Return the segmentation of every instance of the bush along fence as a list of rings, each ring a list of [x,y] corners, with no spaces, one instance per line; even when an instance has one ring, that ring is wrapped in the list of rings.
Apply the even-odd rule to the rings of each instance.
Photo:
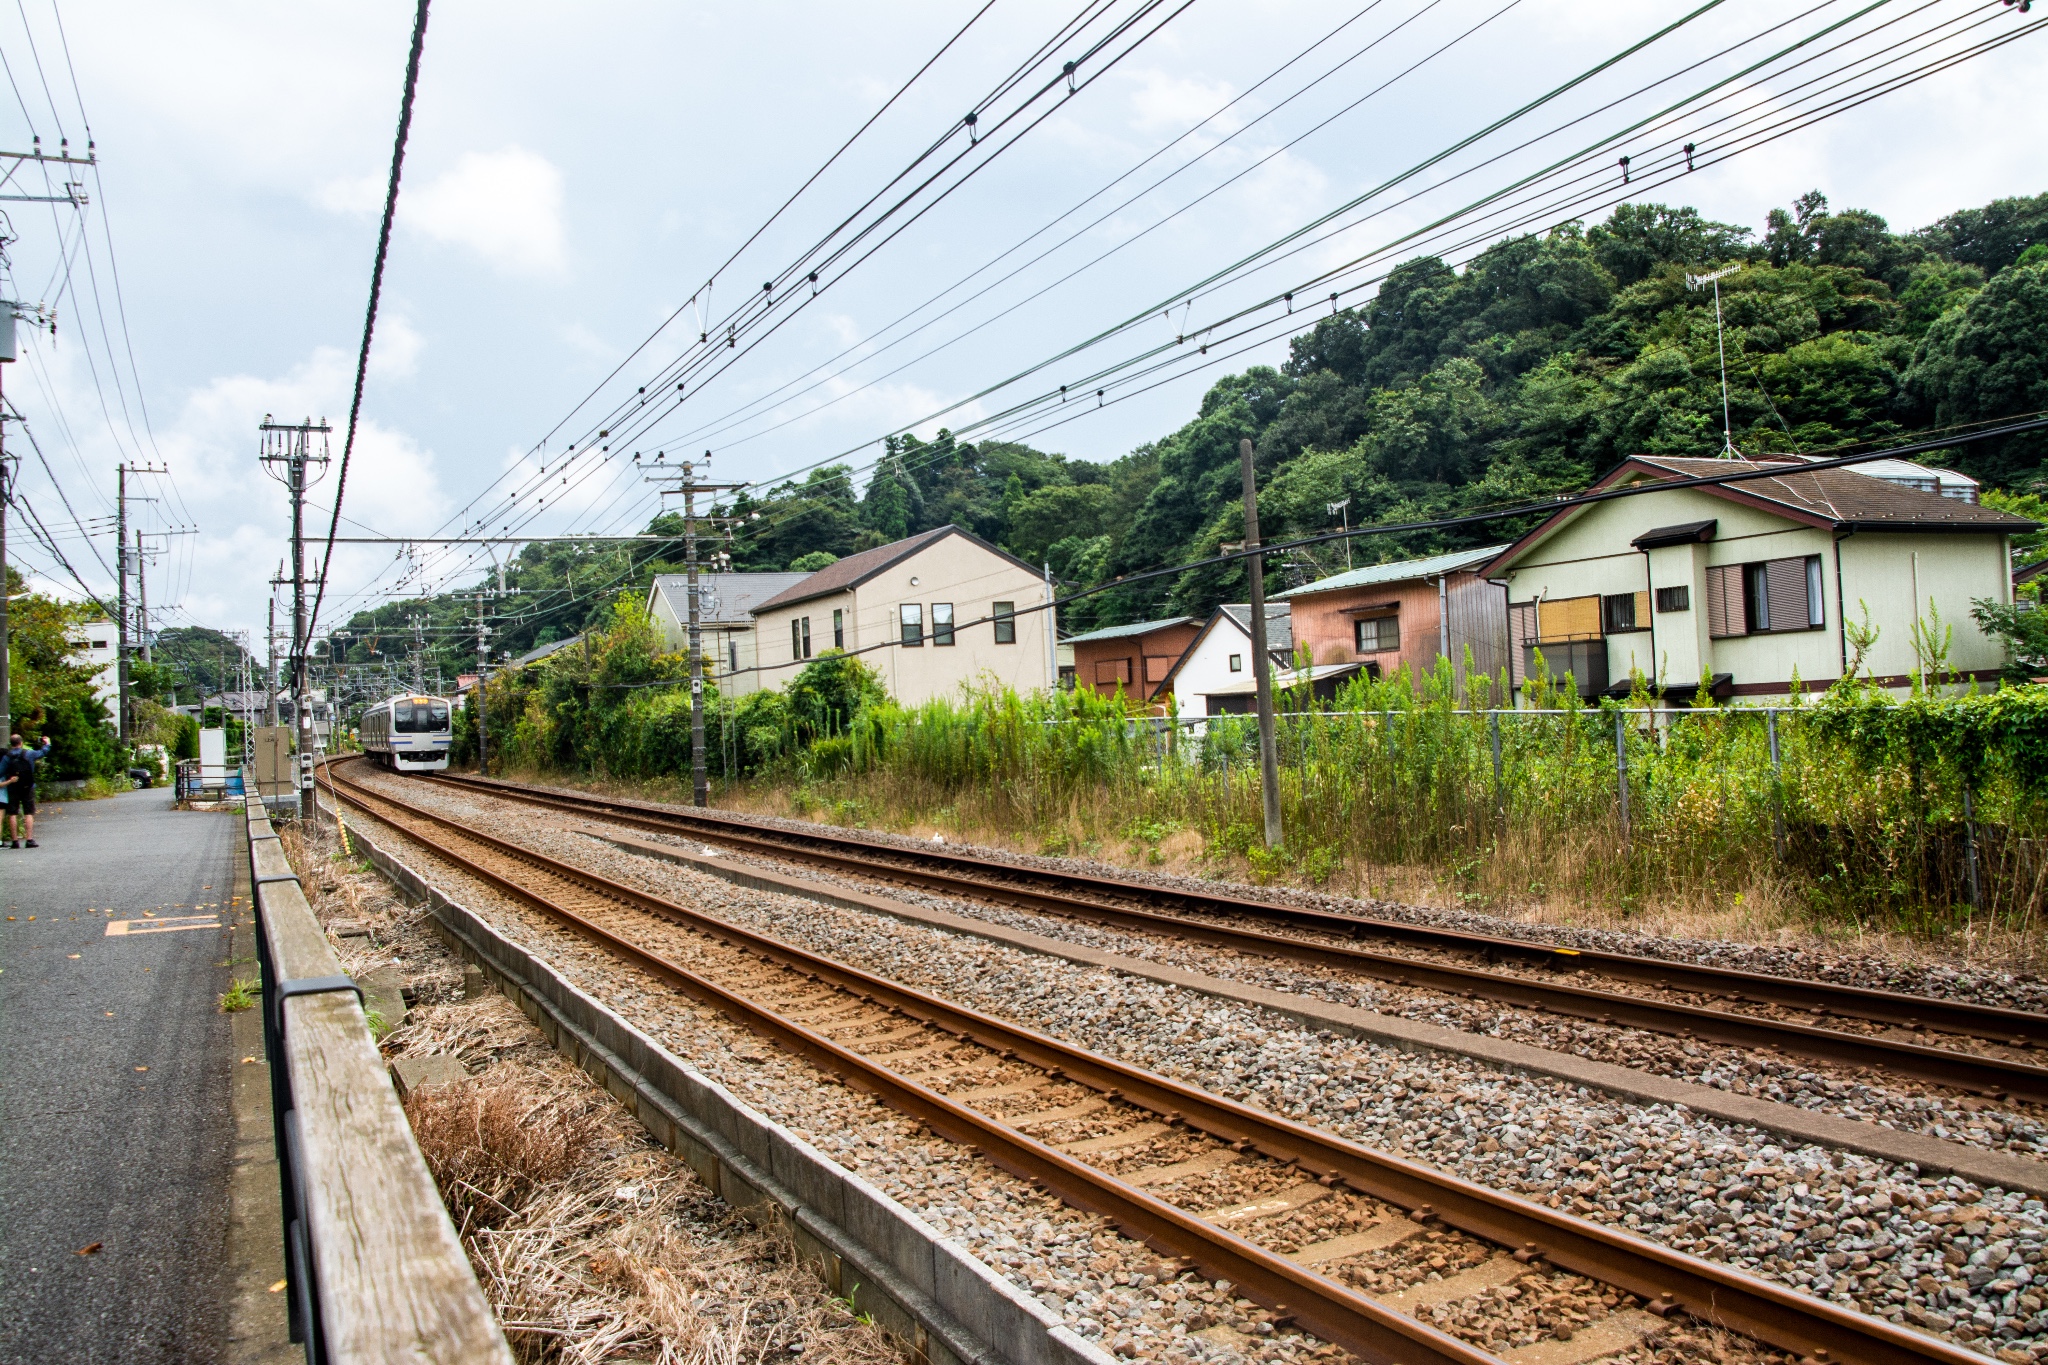
[[[1136,717],[1122,698],[1077,692],[1029,696],[992,688],[912,708],[892,701],[857,659],[825,655],[783,691],[707,700],[708,766],[720,781],[789,787],[800,808],[845,823],[943,822],[1028,836],[1049,852],[1117,841],[1154,846],[1177,829],[1198,831],[1211,851],[1244,858],[1255,877],[1299,876],[1321,883],[1341,871],[1400,866],[1433,870],[1473,901],[1563,894],[1627,908],[1653,898],[1711,904],[1760,893],[1797,899],[1812,914],[1933,930],[1967,919],[2030,926],[2048,895],[2048,687],[2027,685],[1959,696],[1923,688],[1902,699],[1854,680],[1774,707],[1652,706],[1648,697],[1589,705],[1539,672],[1513,709],[1491,706],[1505,680],[1455,682],[1450,669],[1355,682],[1328,704],[1284,703],[1278,731],[1285,849],[1263,847],[1255,725],[1249,717]],[[515,768],[645,780],[688,771],[689,702],[680,656],[667,655],[637,607],[623,602],[590,647],[493,680],[487,691],[493,753]]]

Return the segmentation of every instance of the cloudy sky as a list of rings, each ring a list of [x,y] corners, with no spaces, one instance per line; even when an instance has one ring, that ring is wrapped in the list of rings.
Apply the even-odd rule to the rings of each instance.
[[[657,503],[629,459],[712,450],[718,480],[762,482],[831,458],[865,467],[889,431],[949,426],[1105,461],[1182,423],[1216,374],[1283,357],[1288,315],[1364,300],[1387,264],[1426,249],[1460,261],[1501,231],[1544,227],[1637,194],[1749,226],[1809,188],[1913,228],[1961,206],[2048,189],[2048,151],[2028,110],[2048,83],[2048,38],[2026,37],[1864,103],[1879,84],[2040,21],[1995,2],[1665,4],[1664,0],[1212,0],[967,3],[548,6],[439,0],[432,19],[343,526],[354,533],[638,531]],[[412,17],[402,4],[73,5],[28,0],[0,23],[6,150],[97,142],[86,208],[7,202],[13,297],[56,306],[57,335],[22,328],[22,360],[4,373],[24,496],[80,578],[109,595],[115,468],[124,458],[169,468],[134,478],[159,622],[261,630],[288,523],[284,496],[257,463],[259,422],[314,417],[345,423]],[[478,554],[360,546],[337,551],[329,614],[409,585],[474,582]],[[43,586],[79,594],[71,572],[14,525],[9,549]],[[893,95],[896,101],[757,237],[774,212]],[[696,344],[744,307],[739,345]],[[22,169],[6,190],[45,193],[42,172]]]

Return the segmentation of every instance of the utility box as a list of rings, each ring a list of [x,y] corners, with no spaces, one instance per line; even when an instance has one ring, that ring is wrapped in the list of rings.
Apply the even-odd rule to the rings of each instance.
[[[285,726],[258,726],[251,729],[254,773],[259,795],[266,800],[293,795],[296,789],[292,749],[292,730]]]

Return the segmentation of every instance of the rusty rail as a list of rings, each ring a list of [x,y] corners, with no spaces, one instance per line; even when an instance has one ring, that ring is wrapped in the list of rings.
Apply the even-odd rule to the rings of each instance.
[[[1807,1365],[1981,1365],[1981,1359],[1960,1347],[1796,1293],[1786,1287],[1500,1192],[1087,1051],[469,829],[461,823],[345,779],[336,790],[363,810],[396,809],[584,888],[676,922],[931,1026],[1092,1088],[1243,1150],[1252,1150],[1448,1226],[1642,1297],[1660,1312],[1679,1307],[1701,1319],[1806,1357]],[[862,1086],[952,1140],[978,1147],[1000,1166],[1042,1184],[1076,1207],[1103,1213],[1150,1246],[1233,1282],[1315,1334],[1384,1365],[1415,1365],[1421,1361],[1496,1362],[1492,1357],[1079,1162],[850,1051],[547,901],[545,896],[424,838],[437,853],[764,1033]]]
[[[1250,953],[1345,969],[1398,985],[1413,985],[1523,1008],[1749,1049],[1769,1049],[1847,1065],[1877,1067],[1927,1083],[2048,1103],[2048,1066],[1463,966],[1423,960],[1119,903],[1138,899],[1354,938],[1369,935],[1566,970],[1583,969],[1652,986],[1956,1033],[2021,1045],[2048,1040],[2048,1017],[2012,1010],[1616,954],[1575,950],[1092,876],[1027,868],[956,852],[897,849],[827,832],[799,835],[721,815],[615,800],[538,793],[488,779],[441,776],[434,780],[489,791],[493,796],[668,833],[686,833],[750,851],[1024,909],[1183,938]]]

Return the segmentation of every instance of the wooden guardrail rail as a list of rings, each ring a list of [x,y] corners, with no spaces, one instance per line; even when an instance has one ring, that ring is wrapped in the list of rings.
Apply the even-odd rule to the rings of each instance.
[[[279,1161],[292,1341],[303,1342],[312,1365],[368,1365],[372,1362],[433,1362],[437,1365],[512,1365],[509,1349],[465,1256],[367,1026],[357,987],[343,973],[259,801],[250,801],[245,812],[263,991],[264,1029]]]

